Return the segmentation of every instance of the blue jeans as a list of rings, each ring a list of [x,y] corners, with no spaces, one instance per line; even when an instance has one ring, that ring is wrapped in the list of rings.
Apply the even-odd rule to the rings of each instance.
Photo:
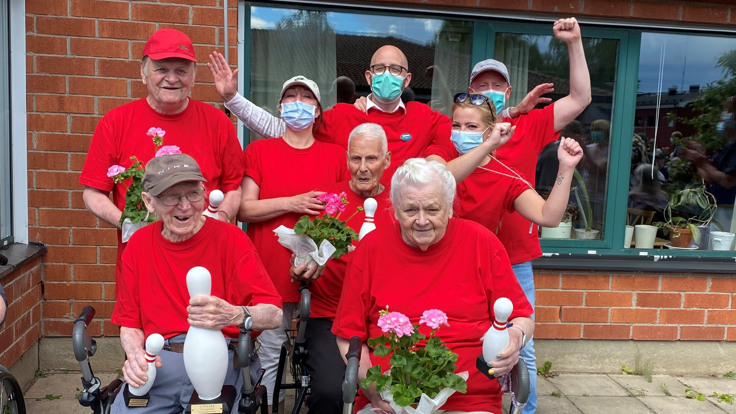
[[[537,383],[537,369],[535,352],[533,339],[530,339],[525,347],[521,349],[520,356],[525,362],[528,368],[530,380],[530,393],[527,404],[523,407],[523,414],[531,414],[535,413],[537,406],[537,395],[536,391]],[[535,306],[535,291],[533,273],[531,261],[528,261],[512,265],[512,268],[529,302],[533,309]],[[534,318],[534,313],[531,317]]]

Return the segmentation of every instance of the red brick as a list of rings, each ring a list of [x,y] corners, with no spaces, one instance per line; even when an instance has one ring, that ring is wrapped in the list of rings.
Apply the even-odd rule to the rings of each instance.
[[[38,94],[36,97],[36,111],[41,112],[79,113],[94,113],[94,98],[90,97],[57,95],[46,95]]]
[[[71,15],[81,17],[104,18],[123,20],[129,19],[129,6],[130,2],[123,2],[88,0],[72,0],[71,5]]]
[[[709,294],[685,293],[684,298],[684,307],[687,308],[720,309],[724,309],[729,307],[730,298],[730,294],[722,293],[724,294]]]
[[[213,6],[222,7],[222,3],[221,0],[187,0],[186,3],[190,5],[207,6]],[[159,3],[169,3],[180,4],[182,0],[159,0]],[[237,4],[231,1],[229,5],[231,9],[237,10],[236,6]]]
[[[100,247],[100,263],[112,264],[116,264],[117,254],[117,247]]]
[[[69,165],[71,170],[76,171],[81,171],[84,164],[86,158],[86,154],[74,153],[70,153]],[[84,204],[78,207],[84,207]]]
[[[37,14],[62,16],[68,14],[67,1],[51,0],[34,0],[25,2],[25,13],[28,15],[33,15]]]
[[[605,0],[607,1],[592,2],[588,1],[583,4],[583,9],[581,14],[602,16],[609,17],[630,17],[632,8],[630,0]]]
[[[562,289],[602,290],[610,290],[610,279],[608,275],[592,275],[588,274],[584,275],[574,274],[562,274]]]
[[[98,20],[98,29],[99,37],[105,38],[124,39],[136,39],[145,41],[151,35],[156,31],[156,25],[152,23],[143,23],[123,21],[118,21]]]
[[[149,21],[165,23],[190,23],[189,18],[190,8],[183,6],[163,5],[149,4],[133,3],[131,15],[133,20],[138,21]]]
[[[97,263],[97,250],[95,247],[85,246],[81,247],[75,246],[49,246],[46,258],[48,263]]]
[[[73,307],[73,313],[75,316],[81,314],[83,308],[88,305],[94,307],[95,311],[95,319],[100,320],[109,319],[113,311],[116,302],[108,302],[101,301],[89,302],[85,301],[84,303],[76,302]]]
[[[45,319],[43,322],[43,330],[44,336],[50,337],[61,336],[71,336],[73,328],[73,321],[69,320],[55,320]],[[91,330],[88,326],[88,331],[91,335],[92,328]]]
[[[146,85],[145,85],[140,81],[131,81],[131,95],[129,95],[133,98],[142,98],[148,95],[148,90]],[[196,89],[196,85],[195,83],[195,87]]]
[[[102,299],[102,289],[100,283],[65,283],[47,282],[45,285],[45,297],[50,300],[59,299]]]
[[[561,275],[557,273],[551,273],[539,272],[535,271],[534,273],[535,289],[559,289],[561,286]]]
[[[674,21],[680,20],[680,15],[681,7],[678,5],[664,5],[660,2],[651,2],[638,0],[632,2],[633,9],[632,16],[638,19],[652,19]]]
[[[633,294],[630,292],[586,292],[585,297],[585,306],[590,307],[628,307],[633,306]]]
[[[116,79],[93,77],[69,77],[69,91],[71,94],[105,96],[127,96],[127,87],[128,81],[123,79]]]
[[[97,124],[101,118],[100,116],[91,116],[71,114],[71,133],[93,133],[95,129]]]
[[[166,25],[168,27],[179,30],[187,34],[195,45],[212,45],[216,38],[216,33],[218,28],[221,27],[221,23],[215,24],[209,23],[199,24],[195,23],[192,25]],[[198,60],[201,62],[206,62],[206,56],[195,55],[200,58]],[[230,16],[235,18],[235,25],[237,28],[237,11],[235,14]],[[222,15],[222,9],[211,9],[217,11],[221,17]],[[208,26],[216,26],[214,27],[206,27]],[[222,19],[220,16],[220,22]]]
[[[705,321],[705,311],[703,310],[668,309],[661,309],[660,312],[659,322],[662,324],[703,324]]]
[[[57,209],[41,208],[39,211],[39,225],[44,226],[67,226],[65,227],[78,226],[91,227],[95,225],[96,219],[92,214],[85,210]]]
[[[29,236],[32,240],[43,243],[47,245],[69,245],[69,228],[43,227],[37,227],[33,226],[28,228]]]
[[[540,323],[535,325],[534,337],[540,339],[581,339],[581,324],[546,324]]]
[[[127,58],[130,56],[129,51],[129,42],[116,40],[105,39],[70,38],[70,54],[74,55],[100,57],[123,58]]]
[[[630,333],[631,329],[630,325],[583,325],[583,339],[595,339],[618,340],[626,340],[630,339],[631,335]]]
[[[68,154],[63,153],[28,151],[28,168],[36,170],[69,170],[69,159]]]
[[[65,37],[49,36],[42,36],[26,35],[26,52],[34,54],[65,55],[68,53],[67,46],[67,40]]]
[[[52,172],[40,171],[36,171],[36,188],[43,189],[65,189],[82,188],[77,182],[79,175],[80,174],[74,173]]]
[[[644,323],[657,323],[657,309],[648,309],[614,308],[611,311],[611,323],[635,323],[639,324]]]
[[[97,75],[103,77],[116,77],[132,79],[137,79],[140,84],[141,76],[141,64],[139,60],[102,59],[98,59],[97,65],[98,69]]]
[[[736,327],[729,327],[727,328],[726,341],[732,341],[730,342],[736,341]]]
[[[682,326],[680,329],[680,340],[716,341],[721,341],[725,340],[725,327],[695,326]]]
[[[28,74],[26,77],[26,82],[27,92],[32,93],[66,93],[66,80],[64,76],[44,75],[40,75]]]
[[[529,11],[535,11],[549,13],[562,13],[562,15],[576,15],[581,13],[582,9],[580,0],[534,0],[529,8],[523,7],[527,4],[524,2],[520,2],[516,5],[520,10]],[[503,8],[505,9],[507,4],[504,4]]]
[[[732,325],[736,326],[736,310],[707,310],[707,316],[706,321],[708,325],[719,324]]]
[[[560,322],[560,307],[556,307],[536,306],[534,310],[535,310],[535,320],[538,322]]]
[[[210,85],[199,84],[199,88],[195,87],[192,91],[192,98],[201,101],[211,103],[222,103],[222,99],[214,86]],[[203,87],[205,86],[212,86],[210,87]]]
[[[58,151],[75,152],[87,153],[91,140],[91,135],[63,134],[46,134],[38,133],[36,136],[36,149],[39,150]]]
[[[736,292],[736,278],[730,277],[729,278],[723,277],[712,277],[710,286],[709,291],[712,292]]]
[[[107,300],[116,300],[115,283],[108,283],[104,284],[104,299]]]
[[[128,98],[107,98],[101,97],[97,99],[97,113],[104,114],[117,107],[131,102],[132,100]]]
[[[72,231],[73,245],[113,246],[117,246],[117,233],[115,229],[74,228]]]
[[[536,290],[536,305],[543,305],[578,306],[583,306],[583,292],[556,291],[540,290]]]
[[[45,263],[43,268],[44,278],[45,281],[71,281],[71,264],[59,264]]]
[[[691,4],[682,4],[682,16],[681,21],[686,22],[711,23],[712,24],[724,24],[728,23],[729,13],[729,8],[725,7],[709,7],[698,4],[699,5]]]
[[[50,56],[36,56],[36,73],[46,73],[68,75],[95,75],[95,66],[93,58]]]
[[[115,265],[86,265],[78,264],[74,266],[74,281],[90,281],[111,282],[115,282]]]
[[[29,131],[65,132],[68,130],[67,119],[67,115],[43,114],[27,114],[27,127]],[[29,149],[34,148],[29,145]],[[34,149],[40,149],[39,147]]]
[[[120,327],[112,323],[108,320],[104,320],[106,321],[103,321],[104,327],[104,332],[105,336],[109,337],[110,336],[119,336],[120,332]]]
[[[646,293],[638,292],[636,295],[635,306],[642,308],[680,308],[682,304],[682,294],[676,293]]]
[[[54,301],[48,300],[43,303],[42,312],[44,318],[70,318],[75,317],[71,310],[72,304],[68,301]]]
[[[83,191],[70,191],[71,197],[71,208],[80,209],[85,209],[86,207],[83,198]],[[98,223],[98,227],[107,227],[110,226],[103,222]]]
[[[663,326],[641,325],[635,325],[632,329],[632,340],[643,340],[670,341],[677,340],[678,330],[678,326]]]
[[[678,277],[675,276],[671,277],[662,277],[661,291],[703,292],[707,291],[708,281],[707,277],[699,277],[695,276],[691,277]]]
[[[69,191],[40,190],[30,189],[28,193],[29,197],[29,205],[35,207],[50,207],[69,208]]]
[[[612,277],[611,286],[612,290],[639,291],[657,291],[659,286],[659,277],[653,276],[637,276],[615,275]]]
[[[46,34],[68,36],[95,37],[95,20],[91,19],[60,17],[37,17],[36,22],[37,32],[40,34]]]
[[[562,308],[561,317],[562,322],[609,322],[609,309],[599,308],[573,307],[566,306]]]
[[[213,26],[222,27],[223,23],[223,8],[199,7],[192,7],[192,25],[207,26]],[[237,10],[228,10],[228,26],[237,26]],[[203,42],[196,41],[192,37],[193,42],[198,43],[205,43]],[[214,36],[208,39],[211,41],[214,37]],[[456,6],[455,2],[453,2],[453,6]]]

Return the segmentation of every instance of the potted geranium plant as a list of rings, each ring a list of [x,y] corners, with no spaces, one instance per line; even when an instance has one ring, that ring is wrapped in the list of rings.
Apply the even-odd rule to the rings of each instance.
[[[385,334],[367,341],[376,356],[390,356],[390,367],[375,365],[368,370],[366,376],[361,382],[361,387],[366,388],[375,383],[383,398],[390,403],[395,413],[399,414],[403,412],[429,414],[438,410],[455,391],[466,393],[468,373],[455,373],[458,355],[450,350],[436,334],[442,325],[449,326],[446,314],[440,310],[434,309],[425,311],[419,321],[431,329],[429,339],[419,331],[419,325],[412,325],[408,317],[398,312],[391,312],[388,308],[380,311],[380,317],[377,324]]]

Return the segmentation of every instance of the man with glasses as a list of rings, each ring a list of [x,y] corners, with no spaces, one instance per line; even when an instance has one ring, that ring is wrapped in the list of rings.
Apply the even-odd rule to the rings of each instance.
[[[512,89],[507,68],[503,63],[493,59],[487,59],[476,64],[471,73],[469,92],[483,94],[494,102],[497,112],[503,120],[510,122],[516,127],[513,137],[497,150],[496,158],[519,173],[533,185],[534,181],[538,156],[546,145],[558,138],[560,130],[579,116],[591,101],[591,83],[583,47],[580,28],[575,18],[557,20],[553,25],[553,33],[556,38],[566,43],[569,55],[570,77],[570,94],[541,109],[533,109],[532,101],[526,99],[517,107],[505,108]],[[534,282],[531,261],[541,256],[538,234],[532,223],[515,212],[505,216],[497,235],[507,250],[514,271],[530,303],[535,306]],[[532,339],[520,352],[529,369],[532,388],[528,403],[522,413],[534,413],[536,409],[536,360]],[[551,84],[541,84],[541,88],[551,91]]]
[[[87,209],[100,219],[118,229],[118,244],[116,280],[120,277],[120,260],[125,245],[121,238],[120,223],[128,183],[115,184],[108,174],[108,169],[115,164],[128,168],[134,162],[130,157],[135,157],[145,165],[153,157],[161,143],[155,144],[153,134],[163,139],[163,145],[176,145],[184,152],[193,156],[202,167],[207,193],[218,188],[226,195],[218,210],[219,219],[227,221],[236,216],[240,202],[240,184],[243,176],[242,151],[231,121],[219,110],[189,97],[196,76],[196,61],[192,42],[186,34],[174,29],[160,29],[151,36],[144,47],[141,65],[141,77],[148,90],[146,97],[113,109],[102,118],[96,127],[79,181],[84,186],[83,197]],[[108,197],[112,190],[113,198]]]

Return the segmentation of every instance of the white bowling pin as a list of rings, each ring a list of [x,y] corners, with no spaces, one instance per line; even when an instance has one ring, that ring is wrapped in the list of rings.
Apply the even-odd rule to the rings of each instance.
[[[213,218],[218,219],[217,211],[219,206],[224,199],[224,195],[222,191],[218,189],[211,191],[209,198],[209,203],[206,210],[202,213]]]
[[[147,376],[148,378],[145,384],[137,388],[129,386],[129,391],[132,395],[139,396],[145,395],[150,389],[155,381],[157,370],[155,363],[156,355],[160,352],[164,345],[164,337],[157,333],[153,333],[147,338],[145,344],[145,358],[148,363]]]
[[[227,343],[221,331],[201,328],[190,326],[184,343],[183,360],[186,372],[200,398],[204,400],[211,400],[220,396],[227,372],[228,366],[228,354]],[[197,267],[191,268],[186,277],[188,290],[191,297],[200,295],[209,296],[211,292],[211,276],[209,271],[203,267]]]
[[[376,229],[376,224],[375,226],[374,219],[375,213],[377,209],[377,201],[373,198],[370,197],[365,200],[363,205],[365,214],[365,219],[360,229],[359,234],[359,241],[367,234],[372,231]]]
[[[483,357],[486,362],[492,362],[496,360],[496,356],[509,345],[509,335],[506,326],[507,321],[513,310],[513,303],[507,298],[503,297],[496,300],[494,304],[494,321],[492,325],[483,337]]]

